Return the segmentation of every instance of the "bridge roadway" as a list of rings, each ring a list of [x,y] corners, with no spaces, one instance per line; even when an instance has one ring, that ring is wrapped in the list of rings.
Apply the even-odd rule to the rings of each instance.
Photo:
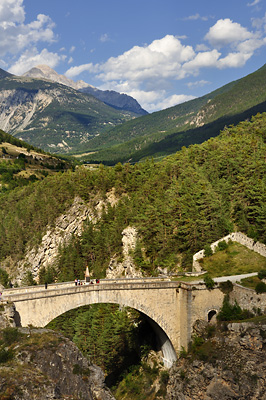
[[[47,289],[42,285],[7,289],[3,291],[3,300],[13,302],[16,310],[16,326],[32,326],[44,327],[53,319],[69,310],[89,304],[108,303],[115,303],[127,307],[133,308],[144,314],[153,328],[163,355],[163,359],[166,366],[171,366],[176,359],[179,352],[182,348],[186,349],[191,339],[192,327],[196,319],[208,319],[208,314],[211,310],[218,311],[222,305],[223,295],[219,288],[211,291],[206,290],[205,285],[173,281],[168,278],[126,278],[110,280],[105,279],[96,284],[84,284],[77,286],[72,282],[49,284]]]

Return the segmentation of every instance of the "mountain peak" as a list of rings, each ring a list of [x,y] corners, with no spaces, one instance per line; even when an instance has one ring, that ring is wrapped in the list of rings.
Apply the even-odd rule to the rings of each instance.
[[[56,82],[73,88],[77,90],[87,87],[92,86],[81,80],[74,82],[73,80],[69,79],[63,75],[58,74],[58,73],[47,65],[41,64],[30,69],[30,70],[23,74],[23,76],[35,78],[48,79],[54,82]]]
[[[8,72],[0,68],[0,79],[1,79],[8,77],[13,75]]]

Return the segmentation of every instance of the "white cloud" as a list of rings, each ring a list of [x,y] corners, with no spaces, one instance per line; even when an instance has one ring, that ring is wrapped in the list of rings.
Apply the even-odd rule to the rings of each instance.
[[[187,85],[190,89],[193,89],[199,87],[204,87],[206,85],[210,84],[211,82],[204,80],[201,80],[193,82],[188,82]]]
[[[266,29],[266,12],[262,18],[253,18],[252,21],[252,26],[257,29],[259,30],[264,28],[264,32]]]
[[[210,50],[208,46],[207,45],[202,43],[203,44],[200,44],[196,45],[196,51],[199,52],[204,51],[208,51]]]
[[[246,53],[248,54],[242,53],[229,53],[227,56],[219,60],[217,64],[217,67],[221,69],[228,68],[236,68],[243,67],[249,58],[251,58],[252,54],[253,53]]]
[[[107,35],[109,34],[104,33],[106,34],[102,34],[99,40],[104,43],[105,42],[107,42],[111,40],[109,36]]]
[[[161,39],[153,41],[150,45],[143,47],[136,46],[116,58],[112,57],[105,63],[99,66],[100,73],[97,77],[103,81],[121,80],[120,79],[138,82],[143,82],[148,80],[173,78],[178,79],[182,63],[192,59],[195,55],[193,48],[190,46],[183,46],[179,39],[171,35],[168,35]]]
[[[205,40],[209,41],[212,46],[218,48],[218,49],[228,45],[235,45],[240,42],[250,39],[254,37],[253,33],[249,32],[246,28],[243,27],[238,23],[233,22],[229,19],[220,19],[210,28],[208,33],[205,36]]]
[[[117,57],[111,57],[106,62],[99,64],[90,63],[72,67],[66,72],[66,76],[73,79],[86,70],[102,83],[101,89],[110,89],[130,95],[137,99],[146,110],[152,111],[174,105],[192,98],[192,96],[178,95],[167,95],[172,91],[172,81],[199,75],[200,71],[207,68],[220,69],[242,67],[253,54],[256,49],[266,44],[264,40],[259,38],[259,34],[253,34],[239,24],[227,19],[217,21],[210,29],[205,38],[212,45],[217,47],[211,50],[204,44],[197,46],[195,51],[190,45],[183,45],[179,39],[172,35],[167,35],[161,39],[155,40],[147,46],[135,46]],[[206,85],[208,81],[200,80],[192,84],[188,84],[189,88]],[[230,52],[218,50],[223,46],[229,45]]]
[[[153,107],[153,111],[160,110],[175,106],[175,105],[183,103],[187,101],[192,100],[196,97],[195,96],[183,95],[173,95],[168,97],[167,97],[162,100],[157,102],[154,104],[147,104],[147,108],[146,109]]]
[[[200,14],[196,13],[196,14],[189,16],[183,19],[186,20],[192,20],[190,21],[200,20],[207,21],[208,19],[208,17],[204,16],[200,16]]]
[[[222,54],[215,49],[211,51],[202,52],[198,53],[194,58],[194,59],[188,62],[183,65],[183,70],[184,76],[190,75],[194,75],[195,76],[199,74],[199,70],[202,68],[209,68],[213,67],[213,68],[217,67],[217,63],[221,55]]]
[[[246,4],[249,6],[254,6],[260,3],[261,0],[255,0],[251,3]]]
[[[17,61],[9,70],[10,73],[17,75],[21,75],[29,70],[33,67],[37,65],[44,64],[49,66],[54,69],[58,63],[66,58],[64,55],[59,55],[56,53],[49,52],[47,49],[43,49],[40,54],[35,47],[31,49],[25,51],[20,57]]]
[[[89,64],[83,64],[79,66],[76,66],[72,67],[65,72],[65,76],[72,79],[79,75],[83,72],[86,71],[91,72],[95,72],[97,71],[97,67],[96,67],[91,63],[87,63]]]
[[[21,24],[22,23],[23,23],[25,18],[25,14],[23,6],[23,0],[1,0],[0,9],[0,26],[4,26],[11,25],[17,23]]]
[[[26,24],[24,23],[25,19],[25,13],[23,5],[23,0],[1,0],[0,9],[0,56],[2,57],[11,54],[15,55],[29,48],[33,45],[35,45],[39,42],[44,42],[51,43],[56,39],[53,30],[55,25],[49,17],[43,14],[39,14],[36,20]]]

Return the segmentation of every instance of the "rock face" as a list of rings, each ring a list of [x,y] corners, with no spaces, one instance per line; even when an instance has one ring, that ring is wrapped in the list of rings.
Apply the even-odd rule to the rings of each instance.
[[[106,104],[119,110],[125,110],[141,115],[146,115],[149,113],[144,110],[136,100],[130,96],[113,91],[107,90],[104,91],[88,85],[88,86],[80,89],[81,92],[90,94],[97,98],[98,100],[102,101]]]
[[[57,82],[62,84],[73,88],[77,90],[90,86],[90,85],[85,82],[81,80],[74,82],[73,80],[69,79],[63,75],[61,75],[57,73],[53,69],[46,65],[37,65],[37,66],[30,69],[30,70],[23,74],[23,76],[28,77],[37,78],[48,79],[52,81]]]
[[[16,273],[16,281],[19,285],[25,273],[25,267],[33,273],[33,277],[37,278],[40,267],[42,266],[46,267],[54,264],[57,256],[60,245],[67,244],[71,238],[73,234],[77,235],[81,235],[84,221],[87,219],[92,220],[96,220],[97,216],[97,207],[94,212],[89,206],[84,203],[82,199],[76,197],[72,205],[66,214],[64,214],[57,218],[54,228],[48,227],[46,234],[43,236],[42,241],[38,248],[33,248],[28,250],[23,260],[18,265],[18,273]]]
[[[93,201],[94,205],[87,204],[79,197],[75,198],[72,205],[66,212],[56,219],[53,227],[48,227],[39,246],[35,248],[28,248],[23,259],[14,267],[9,272],[13,282],[20,285],[27,271],[31,271],[34,279],[38,279],[39,270],[42,266],[46,267],[55,265],[56,260],[58,255],[60,246],[65,245],[69,242],[73,235],[80,236],[83,230],[83,225],[86,220],[91,220],[94,224],[101,216],[102,211],[109,203],[112,207],[117,204],[118,200],[114,189],[106,194],[106,200],[98,199]],[[128,276],[141,276],[140,272],[136,271],[130,251],[134,250],[137,236],[137,232],[134,228],[128,227],[122,232],[123,252],[123,263],[118,263],[115,256],[112,258],[108,272],[107,277]],[[8,261],[12,264],[12,261]]]
[[[5,74],[0,72],[0,129],[5,131],[29,143],[46,151],[59,152],[79,151],[84,149],[84,145],[91,149],[90,144],[93,138],[106,131],[107,126],[113,127],[131,119],[136,116],[126,110],[120,110],[109,107],[95,97],[81,92],[65,84],[61,84],[46,78],[21,77],[9,74]]]
[[[9,327],[14,327],[16,326],[15,319],[15,307],[13,303],[1,302],[0,300],[0,329],[6,328]]]
[[[133,227],[128,226],[128,227],[124,229],[122,233],[123,257],[122,261],[118,261],[115,255],[111,260],[109,266],[106,272],[106,278],[111,279],[125,277],[142,277],[142,274],[140,270],[137,270],[133,260],[132,253],[135,249],[137,238],[137,230]]]
[[[100,368],[92,364],[86,359],[72,342],[61,335],[49,330],[42,329],[31,329],[25,328],[19,330],[19,337],[7,348],[12,351],[12,358],[7,362],[1,361],[0,366],[0,393],[3,399],[24,400],[30,400],[71,399],[76,400],[80,399],[85,400],[115,400],[109,390],[105,385],[104,380],[104,375]]]
[[[167,400],[210,400],[239,399],[266,400],[266,325],[255,325],[251,323],[232,323],[227,325],[227,330],[218,330],[212,338],[207,340],[201,347],[196,347],[192,353],[185,358],[179,359],[174,367],[171,369],[167,392]],[[203,327],[208,328],[207,324],[203,322]]]
[[[128,111],[141,115],[148,114],[139,104],[134,98],[125,94],[121,94],[117,92],[108,90],[101,90],[94,87],[85,82],[80,80],[76,82],[64,76],[59,74],[51,68],[46,65],[38,65],[31,69],[23,75],[27,77],[47,79],[71,87],[84,93],[87,93],[95,97],[106,104],[117,109]]]

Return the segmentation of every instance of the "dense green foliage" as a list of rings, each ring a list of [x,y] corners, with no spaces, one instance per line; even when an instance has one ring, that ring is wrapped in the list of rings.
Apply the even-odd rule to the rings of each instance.
[[[102,218],[94,224],[88,221],[80,238],[74,237],[69,246],[61,248],[58,264],[58,272],[62,280],[83,277],[84,269],[87,264],[99,278],[104,275],[111,256],[121,254],[121,233],[126,226],[131,225],[137,228],[139,235],[139,241],[135,254],[135,258],[140,268],[147,274],[156,274],[157,267],[176,268],[180,263],[183,268],[191,265],[191,255],[209,243],[222,237],[229,232],[237,229],[262,242],[266,242],[266,167],[265,163],[266,151],[266,114],[261,114],[234,127],[226,128],[221,135],[202,144],[184,148],[175,155],[155,164],[152,160],[133,165],[119,163],[113,168],[101,166],[94,170],[79,168],[74,172],[68,172],[48,177],[42,181],[1,196],[0,227],[1,242],[0,259],[10,256],[17,258],[22,256],[27,244],[38,244],[48,225],[53,226],[55,219],[71,205],[75,196],[79,196],[91,204],[91,208],[113,188],[120,200],[115,207],[108,206],[103,212]]]
[[[258,283],[255,288],[257,294],[265,293],[266,291],[266,285],[265,283],[261,281],[261,282]]]
[[[99,366],[104,370],[108,383],[112,385],[119,379],[121,373],[131,366],[139,363],[144,350],[149,351],[151,347],[151,331],[144,319],[134,310],[125,308],[121,310],[118,305],[110,304],[97,304],[99,305],[86,306],[65,313],[48,324],[48,328],[58,330],[71,339],[85,355],[89,357],[91,361]]]
[[[204,96],[152,114],[128,122],[118,126],[110,131],[92,139],[90,143],[90,150],[98,150],[92,154],[85,155],[82,159],[92,162],[102,162],[109,165],[113,165],[119,161],[127,161],[136,162],[147,157],[162,157],[173,153],[190,144],[201,143],[210,138],[217,136],[226,125],[236,124],[258,113],[266,111],[265,94],[266,82],[265,78],[266,70],[265,66],[257,71],[239,80],[226,85],[219,89]],[[197,120],[205,124],[199,127]]]
[[[251,318],[253,315],[250,311],[246,310],[242,310],[241,308],[235,300],[235,304],[231,304],[229,300],[229,296],[227,293],[224,298],[223,305],[221,309],[217,315],[217,319],[220,321],[225,321],[242,320]]]

